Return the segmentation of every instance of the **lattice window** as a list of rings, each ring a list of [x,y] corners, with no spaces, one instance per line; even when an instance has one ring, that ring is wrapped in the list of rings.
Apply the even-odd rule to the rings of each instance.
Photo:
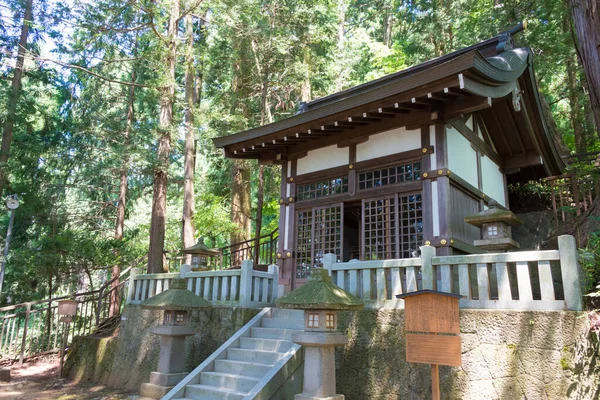
[[[413,257],[412,253],[418,250],[420,245],[423,241],[423,230],[422,203],[421,194],[404,195],[399,197],[400,212],[399,227],[400,258],[409,258]]]
[[[363,201],[363,221],[364,243],[363,260],[369,260],[393,259],[397,257],[397,213],[396,206],[397,202],[395,197]]]
[[[341,204],[336,206],[315,208],[309,211],[304,211],[298,212],[297,239],[296,277],[300,279],[308,278],[310,271],[313,267],[320,267],[323,263],[323,256],[328,253],[332,253],[336,255],[338,259],[341,257],[342,251],[343,208]]]
[[[407,182],[420,180],[421,176],[421,163],[418,161],[410,163],[360,173],[358,174],[359,190]]]
[[[348,193],[348,176],[304,184],[297,185],[297,200],[299,201],[328,196],[345,193]]]
[[[399,258],[413,258],[413,252],[417,251],[423,240],[422,202],[420,194],[412,194],[408,195],[393,196],[376,199],[363,200],[362,226],[363,230],[363,260],[375,260]]]

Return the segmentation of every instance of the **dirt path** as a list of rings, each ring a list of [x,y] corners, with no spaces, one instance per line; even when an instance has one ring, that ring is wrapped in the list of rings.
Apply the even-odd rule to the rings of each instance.
[[[20,367],[16,364],[6,367],[11,369],[11,383],[0,383],[0,400],[10,399],[29,400],[132,400],[139,397],[101,385],[90,383],[81,383],[76,385],[64,379],[58,378],[58,360],[56,356],[51,356],[31,361]]]

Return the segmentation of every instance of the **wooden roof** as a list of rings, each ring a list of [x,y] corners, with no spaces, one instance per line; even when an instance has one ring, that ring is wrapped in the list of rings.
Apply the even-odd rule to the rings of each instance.
[[[401,126],[412,129],[438,122],[448,123],[464,114],[479,110],[494,147],[506,164],[502,166],[512,182],[544,177],[561,173],[564,165],[555,148],[547,118],[541,105],[532,65],[533,56],[529,48],[504,49],[505,36],[500,35],[495,38],[370,82],[303,104],[299,113],[286,119],[214,140],[216,147],[223,148],[226,157],[258,159],[265,162],[302,157],[308,151],[336,144],[341,147],[361,138]],[[521,110],[517,111],[512,105],[513,91],[521,93]]]

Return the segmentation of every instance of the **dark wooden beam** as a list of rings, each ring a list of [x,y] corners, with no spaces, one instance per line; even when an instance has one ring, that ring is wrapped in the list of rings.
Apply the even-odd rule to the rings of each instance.
[[[470,113],[487,108],[491,108],[492,104],[492,101],[490,97],[473,97],[462,100],[453,102],[446,105],[443,107],[444,115],[448,118],[452,118],[461,114],[462,113]]]
[[[362,127],[346,133],[343,138],[346,141],[358,138],[363,136],[367,136],[399,127],[414,124],[418,124],[423,125],[431,123],[432,113],[428,112],[416,112],[406,115],[399,115],[394,118],[385,119]],[[286,153],[290,155],[299,152],[307,151],[336,144],[342,139],[337,135],[333,135],[321,139],[317,141],[295,145],[289,148]]]
[[[368,123],[381,121],[381,118],[376,118],[368,116],[364,116],[368,114],[364,113],[363,112],[363,116],[355,116],[351,117],[348,118],[348,122],[366,122]]]
[[[398,114],[406,114],[410,113],[410,110],[405,108],[386,107],[384,108],[379,108],[378,111],[379,113]]]
[[[543,158],[539,154],[531,153],[513,156],[504,160],[504,170],[506,174],[513,174],[519,172],[520,168],[526,167],[530,167],[539,166],[543,165]]]

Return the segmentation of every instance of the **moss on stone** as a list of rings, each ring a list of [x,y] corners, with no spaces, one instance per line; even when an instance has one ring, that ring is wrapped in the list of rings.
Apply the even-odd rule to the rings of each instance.
[[[317,268],[312,270],[311,276],[306,284],[284,296],[276,300],[276,305],[281,308],[298,309],[333,310],[360,310],[364,308],[364,302],[359,298],[349,293],[332,283],[328,270],[321,268]]]

